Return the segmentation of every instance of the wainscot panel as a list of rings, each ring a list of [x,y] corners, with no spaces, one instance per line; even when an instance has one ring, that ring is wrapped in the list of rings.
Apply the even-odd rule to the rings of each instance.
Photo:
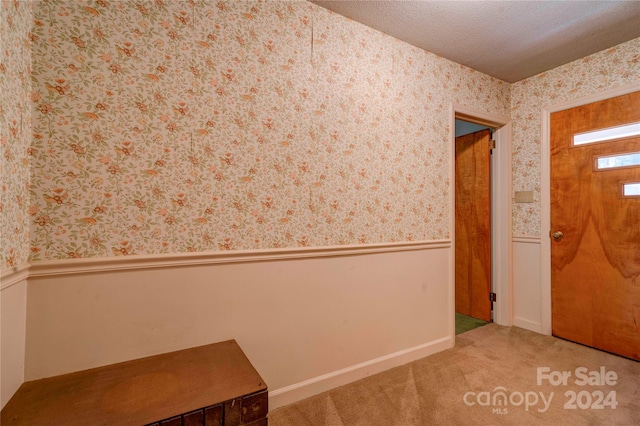
[[[514,237],[513,242],[513,325],[536,332],[541,333],[541,298],[540,283],[541,275],[540,268],[541,262],[540,245],[541,243],[540,238],[522,237]]]
[[[26,357],[26,381],[235,338],[272,391],[275,407],[452,346],[450,286],[450,241],[426,242],[288,250],[276,250],[108,259],[74,260],[35,263],[29,280]]]
[[[24,381],[25,361],[26,318],[27,300],[27,279],[29,271],[29,264],[25,263],[19,266],[0,271],[0,352],[0,403],[2,408]]]

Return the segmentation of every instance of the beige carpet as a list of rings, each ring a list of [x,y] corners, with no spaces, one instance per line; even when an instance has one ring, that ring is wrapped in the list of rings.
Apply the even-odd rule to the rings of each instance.
[[[489,425],[640,425],[640,363],[562,340],[516,328],[490,324],[457,336],[454,348],[269,412],[269,426],[336,426]],[[571,373],[564,384],[559,381],[555,387],[543,378],[541,386],[537,384],[538,367],[547,367],[548,375],[554,379],[566,371]],[[600,373],[603,366],[609,384],[601,384],[605,379]],[[580,387],[584,375],[593,381]]]

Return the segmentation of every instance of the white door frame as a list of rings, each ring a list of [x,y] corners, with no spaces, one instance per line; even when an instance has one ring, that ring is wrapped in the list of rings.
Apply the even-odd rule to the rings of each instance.
[[[492,157],[492,214],[492,288],[498,298],[494,305],[494,322],[500,325],[511,326],[513,320],[512,297],[512,155],[512,127],[510,118],[502,115],[490,113],[461,105],[452,104],[450,114],[450,139],[449,143],[450,169],[450,230],[451,240],[450,267],[450,305],[452,313],[450,319],[450,336],[455,337],[455,175],[455,122],[456,118],[494,128],[493,138],[497,142]]]
[[[542,108],[541,139],[541,226],[540,230],[541,240],[541,334],[552,335],[551,291],[551,270],[550,215],[551,182],[550,177],[550,117],[552,113],[619,96],[625,95],[633,92],[640,91],[640,82],[636,82],[572,100],[548,106]]]

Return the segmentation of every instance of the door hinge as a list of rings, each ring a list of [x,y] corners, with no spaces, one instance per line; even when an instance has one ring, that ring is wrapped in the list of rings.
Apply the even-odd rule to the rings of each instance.
[[[491,305],[490,310],[493,311],[493,305],[496,300],[497,300],[496,293],[492,292],[489,293],[489,298]]]
[[[491,150],[492,150],[496,148],[496,145],[495,140],[490,140],[489,145]]]

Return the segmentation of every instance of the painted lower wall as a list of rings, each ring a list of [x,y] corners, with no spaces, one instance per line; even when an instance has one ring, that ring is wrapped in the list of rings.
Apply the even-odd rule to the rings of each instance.
[[[19,387],[24,382],[25,360],[26,321],[27,299],[27,286],[28,266],[27,264],[8,270],[3,270],[0,275],[0,408],[4,406]]]
[[[541,272],[540,268],[541,262],[541,244],[539,238],[523,237],[513,238],[513,325],[536,332],[541,333],[541,295],[540,288]]]
[[[220,263],[180,265],[176,259],[164,266],[161,256],[151,257],[152,267],[126,265],[109,270],[112,259],[88,271],[79,260],[34,264],[29,282],[26,354],[26,381],[234,338],[269,385],[272,408],[450,347],[453,343],[450,325],[453,316],[449,282],[450,244],[444,244],[413,246],[406,250],[362,253],[360,248],[345,252],[324,252],[310,257],[258,255],[249,254],[243,258],[231,258]]]

